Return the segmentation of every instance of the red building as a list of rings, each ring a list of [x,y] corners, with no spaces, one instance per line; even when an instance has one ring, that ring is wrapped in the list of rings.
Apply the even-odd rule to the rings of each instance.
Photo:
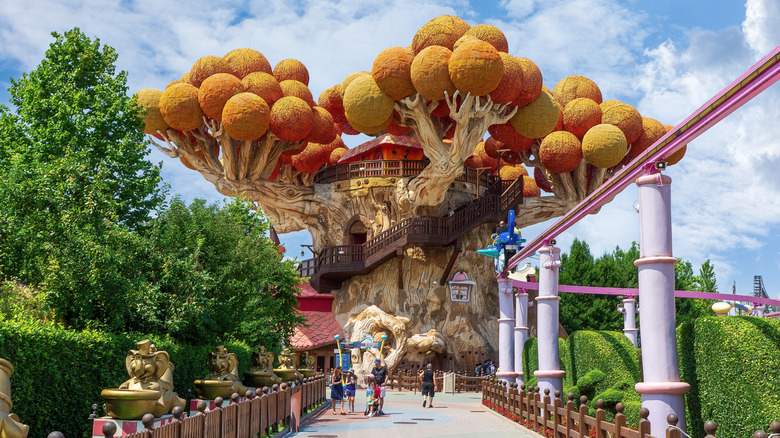
[[[335,359],[334,349],[337,348],[334,336],[339,335],[343,338],[344,334],[342,329],[337,322],[332,311],[332,304],[335,297],[331,294],[321,294],[316,292],[306,280],[301,286],[298,298],[299,304],[297,308],[303,315],[308,326],[301,326],[296,328],[290,340],[290,346],[297,352],[306,351],[316,358],[316,369],[327,372],[334,367]]]

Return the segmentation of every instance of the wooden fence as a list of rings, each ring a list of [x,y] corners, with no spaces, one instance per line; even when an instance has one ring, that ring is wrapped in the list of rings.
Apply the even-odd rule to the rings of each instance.
[[[263,388],[261,395],[240,399],[237,393],[233,395],[230,405],[206,412],[206,402],[198,403],[198,414],[184,418],[182,410],[178,408],[174,409],[174,421],[163,426],[152,429],[153,420],[144,423],[147,428],[126,438],[243,438],[271,436],[279,432],[289,425],[291,420],[291,398],[300,392],[301,400],[301,415],[311,411],[326,401],[327,380],[323,375],[302,380],[302,384],[290,387],[285,383],[268,388]],[[116,432],[116,426],[112,423],[107,423],[103,428],[103,435],[108,438],[113,437]],[[223,400],[217,399],[215,404],[220,405]]]
[[[549,389],[545,389],[544,396],[540,396],[539,386],[526,391],[523,384],[518,392],[518,385],[513,383],[508,386],[505,381],[497,381],[491,377],[485,377],[483,382],[482,403],[487,407],[524,426],[529,429],[549,438],[654,438],[650,433],[649,411],[644,407],[639,411],[640,419],[636,429],[627,425],[623,403],[617,403],[613,424],[605,421],[606,413],[603,400],[597,400],[595,417],[588,416],[587,396],[580,397],[580,405],[576,406],[572,394],[568,394],[568,401],[563,403],[560,396],[560,391],[555,390],[554,399],[550,398]],[[678,418],[674,415],[668,415],[665,438],[680,438],[685,436],[677,426]],[[711,420],[704,423],[705,438],[716,438],[717,424]],[[780,423],[774,421],[771,426],[772,436],[780,433]],[[768,434],[763,431],[756,431],[752,438],[769,438]]]
[[[387,385],[390,389],[404,390],[417,392],[421,390],[418,373],[412,370],[407,369],[401,370],[391,374],[388,378]],[[469,376],[464,373],[455,373],[455,392],[478,392],[482,391],[482,384],[485,380],[481,377],[475,376]],[[438,381],[439,392],[443,392],[443,380],[445,371],[439,370],[435,372],[435,377]]]

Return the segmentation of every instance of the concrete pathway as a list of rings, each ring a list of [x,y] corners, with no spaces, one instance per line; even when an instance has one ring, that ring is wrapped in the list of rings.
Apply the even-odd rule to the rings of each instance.
[[[463,437],[502,437],[541,438],[541,436],[526,429],[483,407],[479,393],[447,394],[436,394],[433,408],[422,408],[422,395],[409,392],[398,392],[388,391],[385,401],[384,416],[369,418],[363,415],[365,404],[365,393],[359,390],[355,404],[356,412],[345,415],[333,414],[330,406],[320,412],[310,415],[304,419],[299,432],[288,434],[284,437],[301,437],[320,438],[369,437],[384,438],[399,437],[408,438]]]

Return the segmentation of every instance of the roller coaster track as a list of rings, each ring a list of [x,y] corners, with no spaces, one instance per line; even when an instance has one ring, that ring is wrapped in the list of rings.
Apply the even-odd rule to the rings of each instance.
[[[341,287],[343,281],[353,276],[366,274],[388,260],[402,254],[405,245],[425,246],[446,246],[473,229],[487,222],[497,222],[522,201],[523,197],[522,178],[512,181],[503,181],[496,179],[483,195],[448,217],[429,216],[405,218],[363,244],[355,245],[337,245],[323,248],[315,258],[302,261],[299,270],[302,277],[310,277],[311,286],[320,293],[326,293]]]
[[[608,180],[571,210],[565,214],[554,224],[527,244],[524,248],[508,261],[505,270],[497,276],[506,276],[508,271],[541,247],[592,212],[606,203],[647,171],[647,167],[664,160],[678,150],[770,86],[780,78],[780,45],[774,50],[651,146]]]

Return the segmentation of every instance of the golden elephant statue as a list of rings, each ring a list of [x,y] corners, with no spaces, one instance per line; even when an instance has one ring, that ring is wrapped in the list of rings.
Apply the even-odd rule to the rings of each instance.
[[[21,424],[17,415],[10,412],[12,407],[10,384],[10,376],[14,373],[14,369],[10,362],[4,359],[0,358],[0,438],[26,438],[30,429],[27,425]]]
[[[208,353],[207,362],[207,366],[211,372],[206,376],[204,380],[228,381],[233,382],[231,389],[232,392],[238,393],[243,396],[248,388],[241,384],[238,371],[238,366],[239,362],[235,353],[229,353],[223,345],[216,347],[215,352]]]
[[[173,390],[173,377],[174,365],[170,361],[168,353],[164,351],[157,351],[156,347],[148,340],[137,342],[138,350],[130,350],[125,360],[125,365],[129,375],[130,379],[121,384],[119,389],[138,390],[154,390],[162,392],[152,413],[157,418],[169,413],[175,406],[185,407],[185,400],[179,397]]]

